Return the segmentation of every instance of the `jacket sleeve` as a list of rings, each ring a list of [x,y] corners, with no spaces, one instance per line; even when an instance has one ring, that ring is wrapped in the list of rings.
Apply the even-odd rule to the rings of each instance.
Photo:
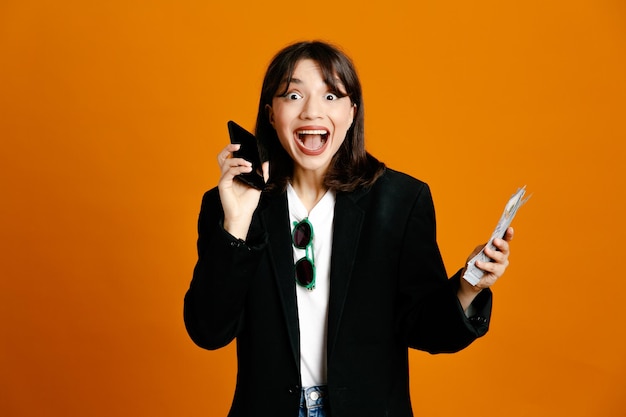
[[[248,288],[266,246],[266,236],[262,234],[255,236],[248,236],[246,242],[235,238],[223,229],[223,213],[217,189],[213,189],[204,195],[198,222],[198,239],[197,243],[198,259],[194,269],[192,281],[184,299],[184,320],[187,331],[192,340],[199,346],[206,349],[217,349],[230,343],[237,335],[242,325],[245,301]]]
[[[462,349],[487,332],[491,313],[492,295],[489,289],[482,291],[472,303],[472,317],[467,317],[460,304],[457,295],[461,277],[461,269],[452,278],[448,279],[436,239],[436,225],[434,207],[431,194],[428,185],[424,184],[417,195],[407,224],[400,262],[399,295],[399,331],[408,346],[433,353],[455,352]]]

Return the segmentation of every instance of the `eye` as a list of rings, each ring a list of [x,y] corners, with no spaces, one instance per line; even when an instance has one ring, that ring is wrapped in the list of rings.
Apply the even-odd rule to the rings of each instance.
[[[287,93],[286,96],[289,100],[298,100],[302,98],[303,97],[299,94],[294,92],[289,92],[291,93]]]
[[[327,93],[325,96],[325,99],[329,101],[337,100],[339,97],[335,94],[331,93]]]

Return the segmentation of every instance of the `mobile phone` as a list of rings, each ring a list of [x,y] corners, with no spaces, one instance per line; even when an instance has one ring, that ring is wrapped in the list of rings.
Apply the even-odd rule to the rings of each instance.
[[[254,135],[243,128],[233,121],[227,122],[231,144],[241,144],[239,150],[233,153],[234,157],[244,159],[252,164],[252,171],[248,173],[243,173],[236,176],[236,179],[250,186],[260,190],[264,189],[266,184],[262,172],[261,161],[256,139]]]

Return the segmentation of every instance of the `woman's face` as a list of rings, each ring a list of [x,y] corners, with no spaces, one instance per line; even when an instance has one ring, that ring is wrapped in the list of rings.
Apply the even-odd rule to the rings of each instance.
[[[291,82],[288,86],[281,86],[280,92],[285,91],[286,93],[273,98],[272,107],[268,106],[270,122],[276,131],[281,144],[294,161],[295,175],[301,170],[312,171],[323,175],[329,167],[332,158],[341,146],[352,123],[355,112],[355,108],[340,82],[338,82],[340,91],[336,94],[332,92],[332,87],[326,84],[321,71],[316,61],[308,59],[298,61],[294,71]]]

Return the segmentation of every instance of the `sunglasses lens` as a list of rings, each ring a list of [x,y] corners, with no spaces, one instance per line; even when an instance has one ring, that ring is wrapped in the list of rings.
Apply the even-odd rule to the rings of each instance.
[[[312,263],[308,259],[304,258],[296,262],[295,269],[296,273],[295,273],[297,281],[303,286],[307,286],[311,284],[313,280],[314,276],[314,271]]]
[[[305,221],[301,221],[303,222],[298,223],[295,228],[293,234],[293,242],[296,247],[301,249],[305,248],[309,244],[311,240],[312,232],[310,224]]]

